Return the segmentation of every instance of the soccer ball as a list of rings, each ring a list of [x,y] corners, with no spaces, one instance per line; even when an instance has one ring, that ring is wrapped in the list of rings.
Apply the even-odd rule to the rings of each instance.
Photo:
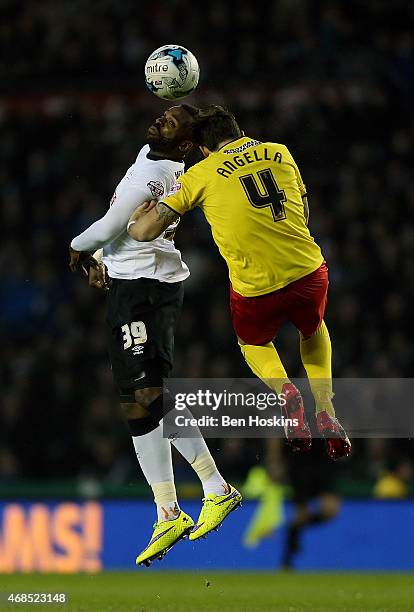
[[[174,100],[182,98],[189,95],[197,86],[199,79],[199,68],[197,60],[191,52],[182,46],[176,45],[165,45],[155,50],[149,57],[145,65],[145,70],[146,84],[149,90],[160,98],[167,100]]]

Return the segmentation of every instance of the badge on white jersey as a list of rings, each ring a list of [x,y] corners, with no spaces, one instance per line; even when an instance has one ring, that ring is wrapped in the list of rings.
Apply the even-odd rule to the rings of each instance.
[[[158,198],[162,197],[164,194],[164,188],[163,184],[159,181],[150,181],[146,184],[149,189],[153,197],[157,199]]]

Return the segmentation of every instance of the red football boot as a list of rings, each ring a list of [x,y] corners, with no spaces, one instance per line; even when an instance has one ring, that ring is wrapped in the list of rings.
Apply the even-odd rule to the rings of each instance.
[[[318,431],[325,440],[326,441],[327,453],[330,458],[334,460],[349,456],[352,448],[351,443],[345,431],[340,424],[336,417],[330,416],[325,410],[317,414],[316,418]]]
[[[286,404],[282,408],[282,413],[285,419],[297,419],[297,425],[285,425],[284,429],[287,442],[294,451],[306,452],[310,450],[312,442],[311,432],[306,417],[302,397],[298,389],[291,383],[285,383],[282,388],[282,394],[285,394]]]

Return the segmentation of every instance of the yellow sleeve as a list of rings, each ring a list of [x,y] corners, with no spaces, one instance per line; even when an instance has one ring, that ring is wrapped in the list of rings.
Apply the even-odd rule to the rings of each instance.
[[[177,213],[182,215],[200,204],[203,196],[204,189],[202,177],[198,177],[195,167],[193,165],[184,175],[180,177],[170,193],[167,197],[162,199],[163,203]]]
[[[293,167],[295,171],[297,181],[301,196],[305,196],[307,193],[306,187],[302,179],[299,169],[290,152],[286,146],[286,151],[288,159],[293,166]]]

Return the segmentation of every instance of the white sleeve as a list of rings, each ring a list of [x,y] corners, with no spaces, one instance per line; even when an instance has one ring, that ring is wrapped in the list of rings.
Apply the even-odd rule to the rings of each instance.
[[[73,239],[70,246],[77,251],[94,251],[103,247],[111,242],[119,235],[126,230],[129,219],[131,215],[138,205],[139,205],[152,198],[150,191],[141,184],[140,186],[132,186],[118,195],[114,204],[110,207],[105,216],[95,222],[84,231]]]

